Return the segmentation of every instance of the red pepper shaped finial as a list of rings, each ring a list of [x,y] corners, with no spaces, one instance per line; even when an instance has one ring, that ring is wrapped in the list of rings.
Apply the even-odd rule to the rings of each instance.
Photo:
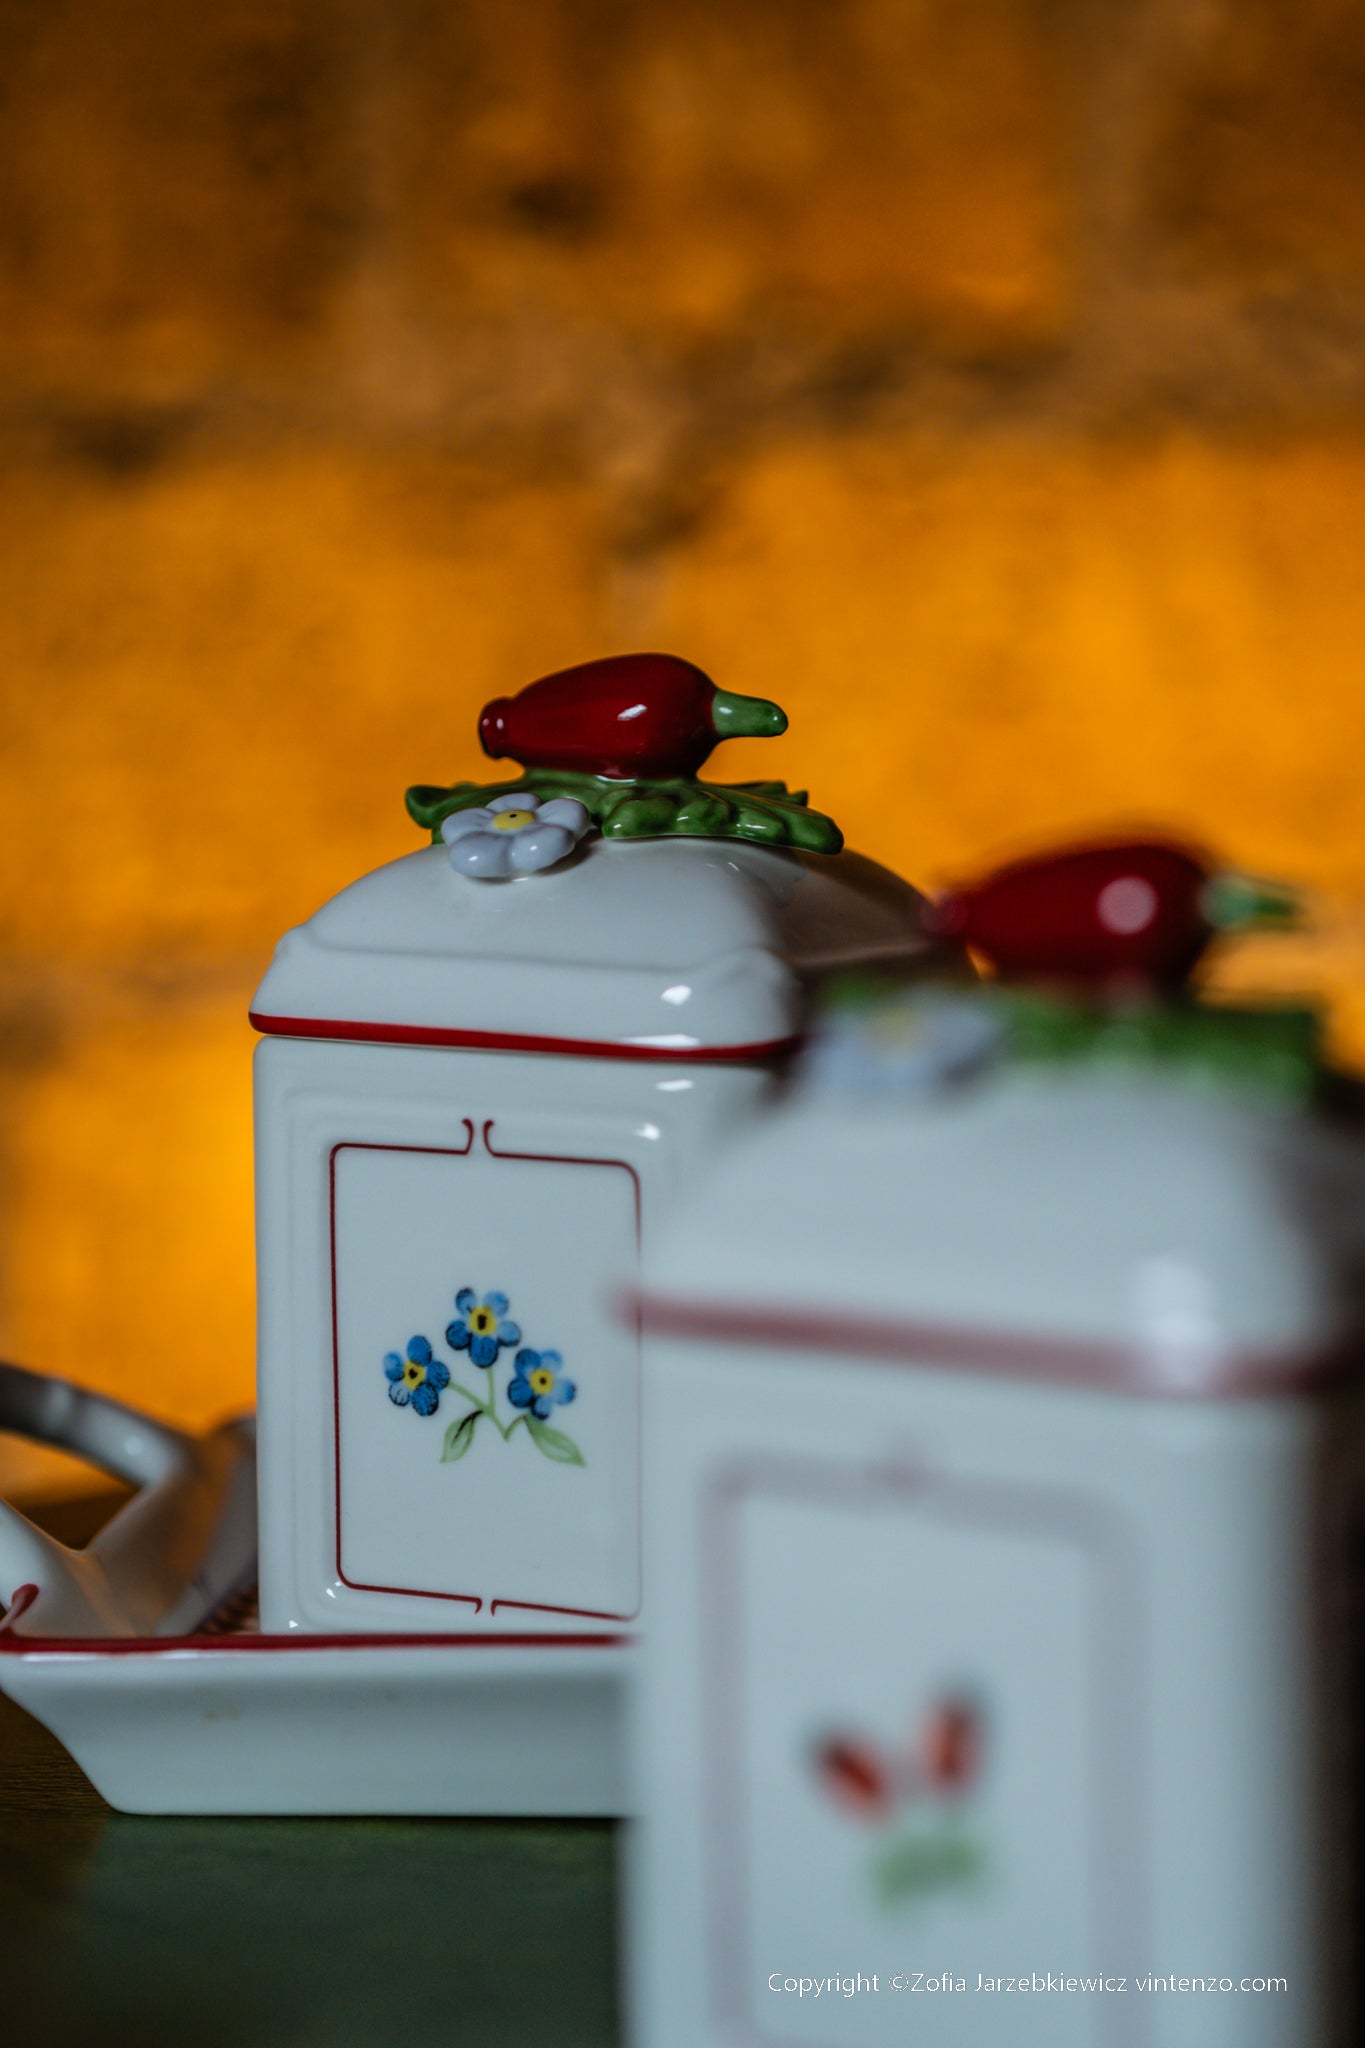
[[[703,671],[678,657],[661,654],[632,654],[597,660],[538,679],[513,697],[495,700],[484,707],[479,724],[480,741],[489,756],[514,758],[524,767],[564,768],[620,779],[693,777],[719,740],[736,735],[771,736],[786,730],[786,715],[776,704],[719,690]]]
[[[1039,977],[1094,983],[1133,981],[1171,987],[1186,978],[1216,930],[1294,921],[1295,894],[1279,885],[1256,883],[1214,872],[1201,855],[1178,843],[1153,839],[1089,843],[1014,862],[972,885],[938,898],[925,919],[935,934],[958,939],[979,952],[1004,976]]]

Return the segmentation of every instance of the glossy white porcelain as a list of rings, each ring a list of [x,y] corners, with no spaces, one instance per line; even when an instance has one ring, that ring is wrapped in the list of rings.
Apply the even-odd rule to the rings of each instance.
[[[575,1633],[632,1628],[640,1610],[638,1438],[641,1420],[638,1337],[612,1311],[637,1270],[640,1243],[681,1184],[772,1084],[762,1067],[682,1069],[601,1061],[268,1039],[257,1051],[261,1602],[267,1630],[522,1631],[533,1617]],[[553,1409],[550,1426],[577,1447],[582,1463],[545,1456],[524,1424],[504,1440],[483,1421],[465,1455],[445,1461],[446,1433],[490,1394],[505,1426],[518,1418],[509,1393],[525,1350],[556,1351],[576,1390],[571,1405]],[[519,1337],[485,1370],[445,1339],[462,1289],[505,1295]],[[451,1374],[432,1415],[393,1405],[384,1364],[421,1333]]]
[[[575,1634],[636,1629],[645,1607],[640,1560],[640,1365],[637,1333],[615,1312],[664,1213],[775,1087],[776,1055],[802,1024],[808,977],[841,964],[931,961],[913,889],[853,854],[821,859],[729,841],[671,840],[592,844],[549,873],[489,883],[454,872],[441,847],[410,856],[354,884],[281,944],[252,1012],[265,1034],[256,1063],[262,1621],[271,1632],[518,1632],[533,1624]]]
[[[57,1735],[111,1805],[142,1813],[421,1814],[616,1814],[623,1811],[623,1641],[600,1634],[569,1638],[532,1629],[493,1637],[266,1637],[246,1610],[256,1563],[251,1418],[196,1439],[66,1382],[0,1366],[0,1424],[81,1453],[140,1488],[84,1550],[69,1550],[0,1502],[0,1688]]]
[[[704,1200],[687,1208],[650,1264],[650,1294],[688,1306],[820,1320],[835,1316],[850,1330],[907,1316],[951,1330],[1046,1340],[1060,1356],[1069,1345],[1124,1346],[1179,1388],[1234,1367],[1275,1380],[1278,1360],[1304,1360],[1333,1342],[1355,1306],[1343,1288],[1364,1240],[1358,1142],[1314,1123],[1295,1108],[1203,1084],[1174,1084],[1161,1073],[1118,1075],[1079,1064],[1073,1068],[1015,1067],[928,1094],[899,1108],[885,1098],[809,1092],[789,1114],[765,1122],[709,1176]]]
[[[803,983],[811,974],[876,959],[901,962],[924,958],[934,949],[919,930],[919,896],[896,875],[853,853],[822,857],[728,841],[674,838],[621,842],[594,840],[552,872],[484,884],[452,871],[444,847],[430,846],[360,878],[282,940],[252,1005],[262,1029],[277,1030],[305,1023],[574,1042],[583,1046],[675,1052],[759,1049],[790,1038],[803,1021]]]
[[[0,1501],[0,1608],[10,1609],[11,1628],[22,1635],[171,1636],[193,1629],[227,1597],[255,1576],[254,1424],[246,1417],[198,1438],[64,1379],[0,1364],[0,1427],[77,1454],[138,1489],[85,1548],[71,1549],[38,1528],[12,1506]]]
[[[1158,2048],[1311,2048],[1325,2039],[1332,1948],[1323,1787],[1346,1783],[1347,1638],[1321,1618],[1346,1611],[1365,1496],[1365,1440],[1358,1403],[1333,1372],[1360,1331],[1365,1165],[1361,1138],[1179,1078],[1101,1075],[1062,1064],[985,1074],[927,1096],[852,1104],[811,1091],[751,1128],[678,1214],[645,1265],[645,1553],[651,1620],[635,1693],[637,1794],[645,1818],[632,1853],[630,1983],[639,2048],[713,2048],[739,2041],[878,2048],[922,2035],[942,2048],[1135,2042]],[[1143,1994],[1143,1974],[1286,1981],[1282,1993]],[[785,1986],[862,1971],[879,1989],[817,1997]],[[1059,1993],[1050,1984],[1096,1974],[1125,1979],[1126,1992]],[[1009,1995],[1000,1982],[1037,1972],[1050,1988]]]
[[[489,1642],[264,1642],[254,1635],[120,1646],[95,1642],[46,1646],[0,1633],[0,1688],[55,1732],[110,1804],[130,1812],[169,1814],[615,1815],[624,1812],[621,1648]]]

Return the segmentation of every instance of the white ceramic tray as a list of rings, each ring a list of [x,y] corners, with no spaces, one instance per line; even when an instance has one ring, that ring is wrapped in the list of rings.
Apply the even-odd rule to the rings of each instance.
[[[112,1806],[140,1813],[362,1814],[608,1816],[623,1812],[625,1669],[630,1650],[619,1635],[262,1635],[255,1619],[254,1430],[248,1417],[196,1438],[65,1381],[0,1363],[0,1426],[78,1452],[138,1488],[85,1549],[68,1549],[0,1501],[0,1689],[56,1734]]]
[[[268,1637],[248,1626],[180,1638],[43,1638],[0,1627],[0,1688],[56,1734],[112,1806],[138,1813],[351,1814],[610,1816],[624,1812],[623,1732],[626,1649],[619,1637]]]

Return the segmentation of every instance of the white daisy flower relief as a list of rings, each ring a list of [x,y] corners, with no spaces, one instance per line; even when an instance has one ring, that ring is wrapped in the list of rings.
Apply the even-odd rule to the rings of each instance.
[[[583,838],[591,822],[586,806],[567,796],[543,800],[528,791],[497,796],[486,805],[455,812],[444,820],[440,829],[454,869],[475,879],[499,879],[538,873],[563,861]]]

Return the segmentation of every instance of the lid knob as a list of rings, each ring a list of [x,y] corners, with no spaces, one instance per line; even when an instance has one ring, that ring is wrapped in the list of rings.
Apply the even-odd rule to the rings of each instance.
[[[974,947],[1002,976],[1100,983],[1129,980],[1170,987],[1185,980],[1216,931],[1295,922],[1299,898],[1287,887],[1216,872],[1202,855],[1176,842],[1152,839],[1086,843],[1006,865],[979,881],[938,898],[926,914],[931,930]]]
[[[807,794],[775,779],[721,785],[699,780],[696,772],[720,740],[741,736],[774,736],[786,730],[787,714],[773,702],[720,690],[702,670],[675,655],[647,653],[606,658],[544,676],[515,694],[485,704],[478,725],[485,752],[523,764],[507,779],[487,784],[413,785],[405,797],[411,818],[450,846],[452,865],[467,876],[507,878],[557,866],[590,829],[609,842],[668,836],[748,842],[830,856],[842,848],[842,834],[833,820],[810,807]]]
[[[513,758],[526,767],[557,767],[616,779],[694,776],[720,739],[741,736],[774,736],[786,730],[787,716],[776,703],[720,690],[697,666],[671,655],[645,653],[604,658],[554,673],[529,684],[514,697],[496,699],[484,707],[479,723],[480,742],[489,756]]]

